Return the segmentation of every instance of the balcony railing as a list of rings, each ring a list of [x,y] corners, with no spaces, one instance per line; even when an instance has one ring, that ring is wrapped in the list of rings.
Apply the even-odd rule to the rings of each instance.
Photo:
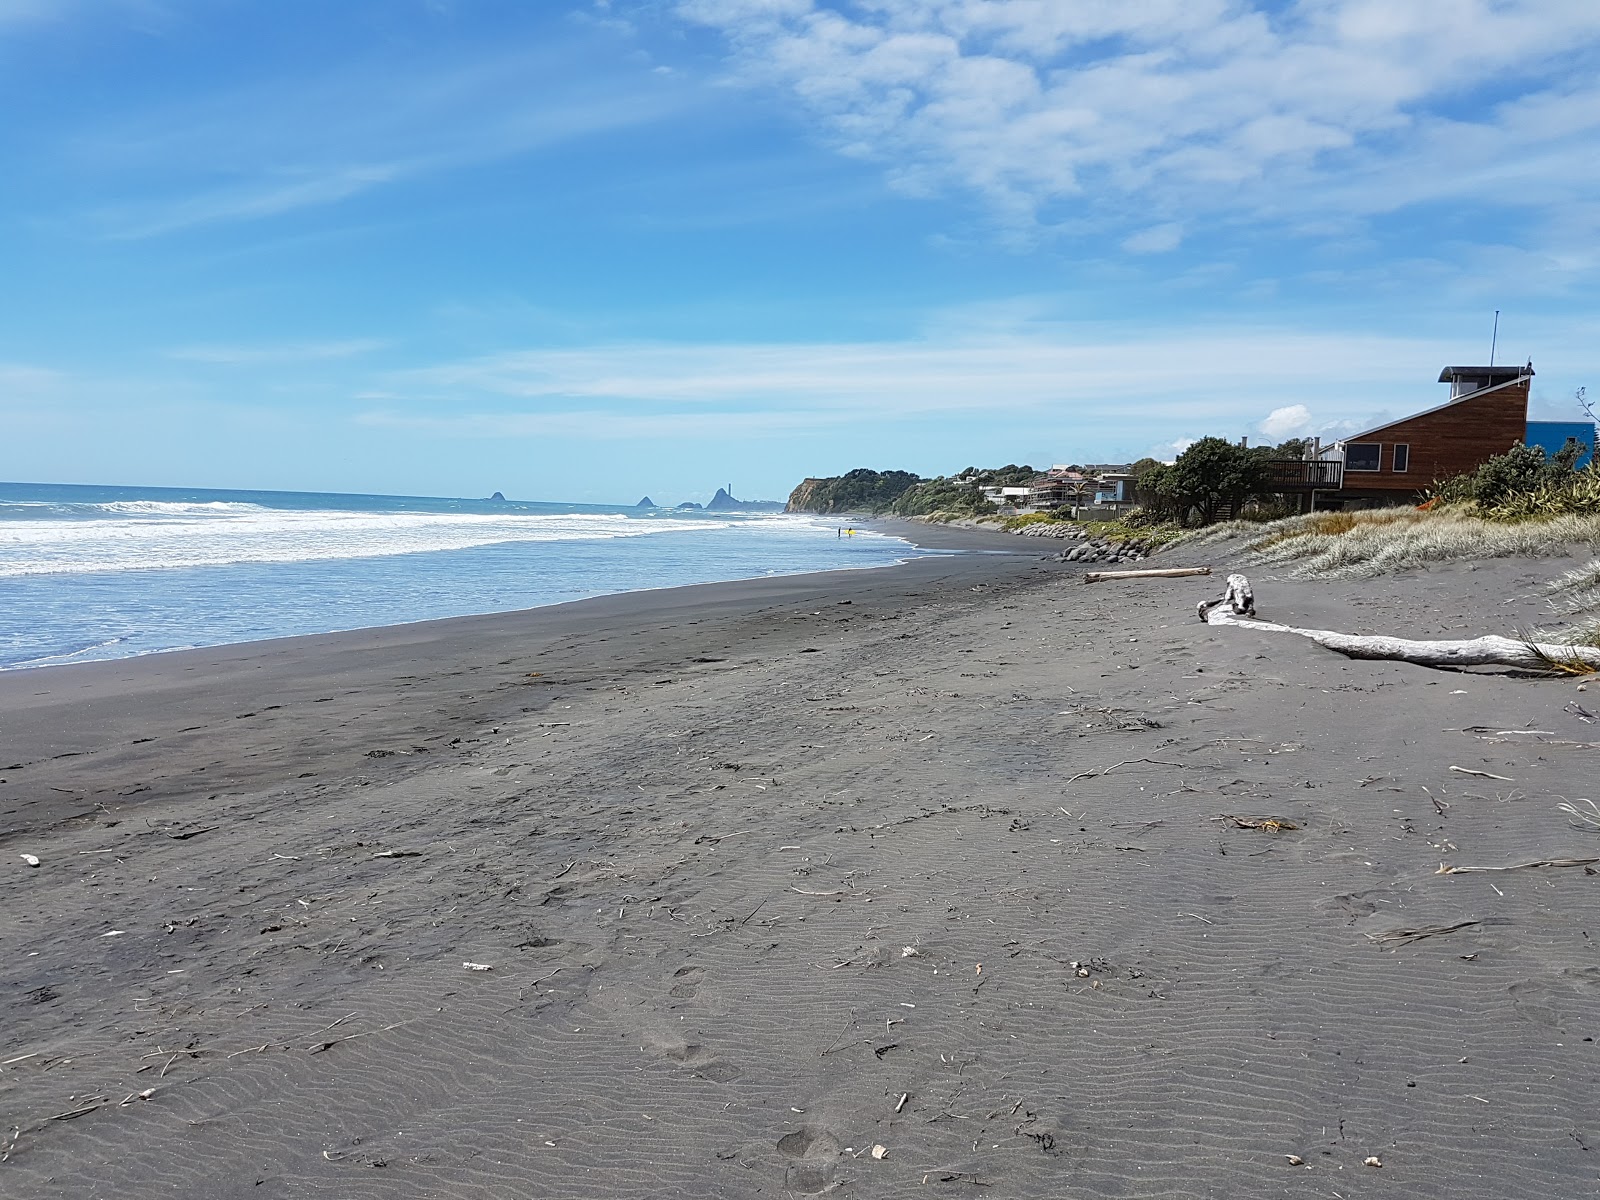
[[[1338,459],[1317,459],[1313,460],[1274,460],[1268,463],[1270,485],[1274,490],[1281,491],[1330,490],[1342,488],[1345,463]]]

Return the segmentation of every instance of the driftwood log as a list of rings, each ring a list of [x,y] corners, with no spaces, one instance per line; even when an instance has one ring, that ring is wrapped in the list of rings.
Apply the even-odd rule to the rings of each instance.
[[[1170,578],[1211,574],[1211,567],[1199,567],[1152,569],[1092,572],[1085,573],[1084,580],[1087,584],[1107,580],[1114,580],[1144,578]]]
[[[1300,628],[1254,618],[1253,599],[1241,609],[1235,579],[1246,597],[1250,596],[1249,582],[1241,575],[1229,575],[1227,595],[1218,600],[1202,602],[1198,607],[1201,619],[1212,625],[1231,625],[1304,637],[1326,648],[1356,659],[1400,661],[1432,667],[1458,667],[1496,665],[1538,670],[1600,671],[1600,648],[1538,642],[1492,635],[1466,640],[1418,640],[1381,636],[1353,635],[1335,631]]]

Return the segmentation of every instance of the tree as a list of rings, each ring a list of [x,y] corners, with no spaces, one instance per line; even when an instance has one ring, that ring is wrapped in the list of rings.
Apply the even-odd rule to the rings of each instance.
[[[1180,522],[1187,523],[1191,514],[1198,511],[1202,525],[1215,522],[1222,507],[1227,504],[1236,515],[1244,503],[1266,493],[1269,485],[1267,457],[1214,435],[1197,441],[1180,454],[1172,467],[1155,474],[1155,490],[1167,499]]]

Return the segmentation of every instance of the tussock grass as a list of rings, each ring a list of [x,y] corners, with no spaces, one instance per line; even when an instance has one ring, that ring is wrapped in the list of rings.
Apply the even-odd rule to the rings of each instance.
[[[1559,516],[1549,520],[1510,523],[1491,521],[1455,510],[1427,512],[1410,509],[1309,514],[1253,528],[1253,537],[1246,533],[1243,548],[1253,561],[1262,565],[1289,568],[1287,574],[1299,578],[1364,578],[1441,563],[1511,557],[1548,557],[1566,555],[1574,544],[1600,543],[1600,514]],[[1245,532],[1218,526],[1192,544],[1203,544]],[[1600,591],[1600,564],[1592,564],[1595,588]]]
[[[1565,573],[1550,585],[1550,591],[1556,595],[1560,611],[1568,614],[1588,609],[1600,608],[1600,558],[1596,558],[1576,569]],[[1600,617],[1592,623],[1591,634],[1600,639]]]

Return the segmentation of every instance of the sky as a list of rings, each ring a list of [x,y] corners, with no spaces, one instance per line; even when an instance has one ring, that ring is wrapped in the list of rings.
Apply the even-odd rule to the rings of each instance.
[[[1600,386],[1600,4],[1593,0],[325,0],[0,0],[0,480],[283,489],[609,502],[705,500],[722,484],[744,498],[781,498],[802,478],[867,466],[947,475],[970,465],[1114,462],[1171,454],[1196,437],[1337,436],[1444,401],[1441,366],[1487,362],[1498,309],[1497,363],[1534,361],[1534,416],[1576,419],[1575,389]]]

